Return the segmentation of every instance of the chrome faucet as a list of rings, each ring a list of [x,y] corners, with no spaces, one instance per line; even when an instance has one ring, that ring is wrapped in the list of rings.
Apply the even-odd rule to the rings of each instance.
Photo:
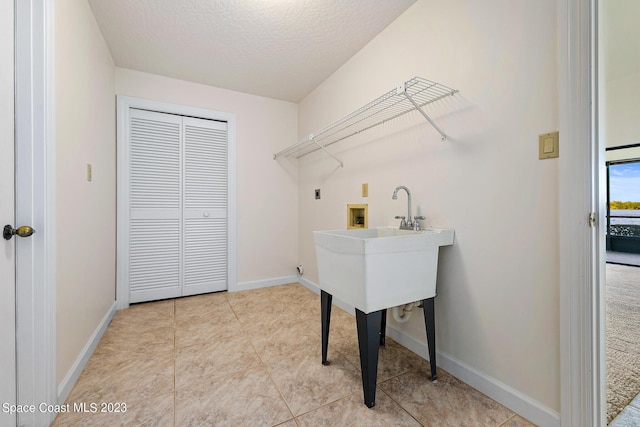
[[[413,230],[413,223],[411,219],[411,193],[409,189],[405,186],[397,186],[394,191],[392,197],[393,200],[397,200],[397,195],[398,191],[402,189],[407,192],[408,202],[408,212],[406,221],[405,218],[400,216],[394,217],[397,219],[401,219],[400,229],[404,229]]]
[[[419,231],[420,227],[418,220],[423,220],[426,218],[423,216],[414,216],[412,222],[411,209],[411,193],[409,189],[405,186],[399,186],[395,188],[392,197],[393,200],[397,200],[397,195],[398,191],[402,189],[407,192],[408,202],[408,208],[407,219],[403,216],[396,216],[395,219],[401,219],[400,229],[406,230],[410,230]]]

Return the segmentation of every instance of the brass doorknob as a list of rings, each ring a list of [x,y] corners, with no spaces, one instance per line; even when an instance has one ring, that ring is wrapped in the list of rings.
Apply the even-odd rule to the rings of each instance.
[[[36,231],[32,227],[28,226],[22,226],[15,229],[10,225],[5,225],[3,231],[3,238],[6,240],[10,240],[13,235],[17,235],[21,237],[27,237],[32,235]]]

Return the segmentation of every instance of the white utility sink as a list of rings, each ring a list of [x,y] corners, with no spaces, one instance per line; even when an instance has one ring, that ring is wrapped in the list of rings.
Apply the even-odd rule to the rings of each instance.
[[[319,273],[319,286],[322,290],[365,313],[369,313],[396,306],[435,297],[439,247],[453,245],[454,229],[428,228],[418,231],[391,229],[360,229],[325,231],[314,231]]]

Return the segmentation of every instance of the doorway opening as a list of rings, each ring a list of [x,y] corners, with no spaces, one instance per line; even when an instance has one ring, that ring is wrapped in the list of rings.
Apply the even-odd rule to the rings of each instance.
[[[606,236],[606,342],[607,392],[607,421],[610,426],[628,425],[630,415],[634,421],[638,421],[636,407],[640,405],[640,375],[636,375],[634,367],[640,364],[640,284],[640,143],[617,147],[606,148],[607,207]]]

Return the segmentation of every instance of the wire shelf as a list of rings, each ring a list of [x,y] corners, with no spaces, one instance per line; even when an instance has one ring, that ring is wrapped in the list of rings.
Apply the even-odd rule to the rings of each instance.
[[[310,135],[306,138],[274,154],[274,159],[283,156],[294,156],[298,158],[322,149],[342,165],[342,162],[325,149],[326,147],[379,125],[399,117],[417,109],[441,135],[443,140],[446,140],[446,135],[423,110],[424,106],[449,96],[452,96],[459,91],[443,85],[420,77],[414,77],[348,115]]]

